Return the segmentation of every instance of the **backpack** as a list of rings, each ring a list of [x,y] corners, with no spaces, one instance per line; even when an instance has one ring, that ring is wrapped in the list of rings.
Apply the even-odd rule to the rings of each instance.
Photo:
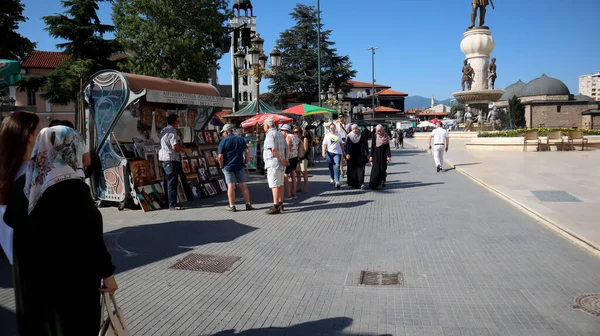
[[[304,142],[305,136],[304,138],[303,136],[298,145],[298,157],[299,161],[301,161],[305,159],[307,159],[306,154],[306,152],[304,146]]]

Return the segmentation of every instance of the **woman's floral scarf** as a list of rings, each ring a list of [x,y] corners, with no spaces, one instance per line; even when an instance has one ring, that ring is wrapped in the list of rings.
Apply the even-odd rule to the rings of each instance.
[[[62,181],[81,178],[77,173],[77,169],[82,167],[82,156],[84,152],[84,144],[82,139],[78,132],[71,128],[63,126],[54,126],[56,127],[45,128],[40,131],[33,149],[30,163],[26,173],[26,181],[24,190],[25,194],[29,200],[29,206],[28,213],[31,213],[39,200],[47,189],[51,186]]]

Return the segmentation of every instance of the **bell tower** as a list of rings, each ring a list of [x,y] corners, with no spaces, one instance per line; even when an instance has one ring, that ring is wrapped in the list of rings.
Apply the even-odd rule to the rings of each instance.
[[[235,32],[232,32],[230,56],[231,55],[232,82],[235,87],[236,76],[234,71],[236,71],[234,54],[240,47],[246,53],[251,46],[249,41],[256,35],[256,18],[254,15],[251,0],[234,0],[233,8],[235,16],[230,21],[230,28],[237,28],[244,25],[246,26],[238,30],[238,37],[237,42],[234,36]],[[257,98],[257,90],[254,78],[250,76],[237,76],[238,97],[240,108]],[[246,70],[249,66],[249,60],[247,59],[244,66]],[[232,94],[235,95],[235,89]],[[232,97],[235,101],[236,97]]]

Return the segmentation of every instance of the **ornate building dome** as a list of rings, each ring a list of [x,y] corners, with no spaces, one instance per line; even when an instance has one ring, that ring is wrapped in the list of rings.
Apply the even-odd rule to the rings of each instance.
[[[511,99],[515,94],[518,98],[520,95],[520,93],[523,88],[526,84],[520,80],[517,81],[517,82],[506,87],[504,90],[505,91],[499,101],[507,101]]]
[[[570,95],[570,92],[567,86],[561,81],[555,78],[549,77],[544,74],[542,76],[531,81],[525,85],[517,96],[520,97],[536,96],[553,95]]]

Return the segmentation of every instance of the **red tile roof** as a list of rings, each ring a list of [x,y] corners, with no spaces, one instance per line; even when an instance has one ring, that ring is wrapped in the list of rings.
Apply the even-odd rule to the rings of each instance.
[[[389,89],[386,89],[375,93],[375,96],[408,96],[408,94],[406,93],[393,90]]]
[[[370,82],[363,82],[351,80],[348,80],[347,83],[351,85],[355,88],[370,88],[372,87],[372,83]],[[390,86],[380,84],[374,84],[374,87],[377,88],[381,88],[388,89],[392,87]]]
[[[425,109],[421,108],[412,108],[414,109],[410,109],[406,111],[406,114],[415,114],[423,111]]]
[[[379,107],[375,107],[375,112],[378,113],[401,113],[402,111],[400,110],[384,106],[377,106]],[[363,112],[363,114],[370,114],[373,112],[370,110]]]
[[[71,57],[60,52],[38,51],[34,51],[29,54],[23,62],[21,66],[23,68],[35,68],[50,69],[54,69],[60,64]]]

